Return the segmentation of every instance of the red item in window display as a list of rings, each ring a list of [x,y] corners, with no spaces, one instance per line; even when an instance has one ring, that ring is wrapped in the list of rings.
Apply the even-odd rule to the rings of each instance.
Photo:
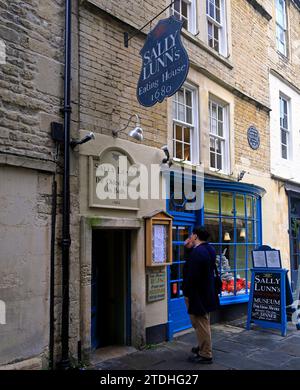
[[[173,296],[174,295],[176,295],[178,290],[177,289],[177,283],[174,283],[172,287]]]
[[[234,281],[233,279],[228,282],[227,291],[230,292],[234,292]]]
[[[227,281],[223,280],[222,283],[222,291],[226,291],[227,289]]]

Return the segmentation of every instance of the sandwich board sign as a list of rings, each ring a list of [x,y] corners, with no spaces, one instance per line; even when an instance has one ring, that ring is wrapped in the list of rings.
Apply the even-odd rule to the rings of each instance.
[[[181,41],[181,30],[184,22],[173,16],[170,17],[159,21],[155,27],[151,30],[146,39],[144,46],[140,52],[142,59],[142,67],[137,87],[137,98],[140,104],[147,107],[151,107],[158,102],[161,103],[164,99],[173,95],[179,90],[185,81],[189,70],[189,60],[188,55]]]
[[[252,251],[253,264],[251,281],[250,296],[248,308],[247,330],[249,330],[252,322],[264,328],[280,329],[282,336],[286,336],[287,332],[287,314],[286,310],[287,306],[291,305],[293,301],[291,287],[287,276],[288,270],[281,268],[280,251],[275,251],[268,247],[262,247],[257,251]],[[268,267],[267,257],[269,260],[269,264],[276,265],[276,267]],[[265,266],[262,258],[265,258]],[[268,253],[272,251],[272,254]],[[254,252],[260,252],[259,254]]]

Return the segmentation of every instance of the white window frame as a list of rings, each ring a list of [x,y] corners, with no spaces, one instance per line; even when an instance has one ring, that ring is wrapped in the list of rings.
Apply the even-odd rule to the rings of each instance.
[[[229,132],[229,104],[221,101],[213,96],[210,96],[209,99],[208,113],[209,123],[209,167],[211,171],[223,173],[228,174],[230,170],[230,149],[229,145],[230,141]],[[212,115],[212,106],[214,103],[217,107],[217,113],[219,108],[222,108],[223,124],[223,136],[215,134],[211,131],[212,127],[212,121],[211,123]],[[214,152],[215,156],[215,167],[211,166],[211,153],[210,147],[211,143],[211,139],[214,139],[215,143],[218,139],[221,143],[221,163],[222,165],[220,169],[217,168],[216,159],[216,152]],[[217,128],[219,122],[217,116]]]
[[[287,57],[287,21],[286,4],[286,0],[279,0],[275,0],[276,16],[276,40],[277,50],[282,54]],[[279,6],[281,1],[283,2],[283,23],[282,25],[279,17],[279,13],[281,10],[281,6],[279,12]],[[284,41],[281,40],[279,31],[283,32],[284,40]],[[283,47],[283,52],[282,49],[281,44]]]
[[[198,165],[200,160],[199,151],[199,141],[198,100],[198,94],[196,88],[188,84],[184,84],[177,93],[173,96],[172,105],[172,115],[173,119],[172,132],[172,139],[173,157],[174,161],[183,161],[188,163]],[[184,160],[176,156],[176,143],[182,143],[184,146],[184,136],[182,136],[182,141],[176,139],[176,125],[180,126],[184,129],[185,128],[190,128],[190,160]],[[176,110],[178,110],[179,101],[178,96],[179,91],[184,90],[184,96],[185,118],[186,120],[186,108],[191,106],[186,106],[186,95],[185,91],[189,91],[191,94],[191,99],[192,105],[191,109],[192,119],[191,123],[189,123],[185,120],[180,120],[178,116],[178,111],[174,111],[177,103],[177,106]]]
[[[206,7],[207,29],[207,43],[209,47],[226,57],[227,55],[227,42],[226,19],[226,4],[224,0],[206,0]],[[212,47],[209,42],[210,41],[209,36],[209,24],[211,24],[213,29],[213,41],[214,39],[214,31],[216,27],[218,34],[218,48],[214,48],[214,42]],[[214,14],[216,14],[216,9],[218,8],[216,4],[217,1],[219,1],[220,9],[219,7],[220,13],[220,21],[213,17],[209,13],[209,5],[211,4],[214,8]]]
[[[279,116],[280,138],[280,155],[282,160],[288,161],[292,159],[292,143],[291,124],[291,111],[290,106],[291,108],[291,103],[290,98],[289,98],[285,95],[281,93],[280,92],[279,99]],[[284,128],[281,124],[281,102],[283,99],[286,103],[287,111],[286,116],[287,114],[287,128]],[[284,146],[285,146],[287,150],[287,158],[283,157],[282,148]],[[282,142],[282,132],[286,132],[286,140],[287,140],[286,144]]]
[[[175,10],[175,3],[171,5],[170,10],[171,14],[177,16],[180,20],[185,19],[187,22],[187,26],[186,30],[194,34],[196,33],[196,0],[175,0],[179,2],[180,6],[179,8],[180,8],[179,12]],[[182,13],[182,3],[186,3],[187,7],[187,16],[185,17]]]

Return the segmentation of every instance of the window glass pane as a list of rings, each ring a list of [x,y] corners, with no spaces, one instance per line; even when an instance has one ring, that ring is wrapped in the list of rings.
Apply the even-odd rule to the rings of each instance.
[[[179,142],[176,142],[176,158],[183,159],[183,153],[182,146],[183,144]]]
[[[254,214],[253,213],[253,198],[248,196],[246,196],[246,204],[247,218],[255,218]]]
[[[178,228],[173,226],[172,229],[172,239],[173,241],[177,241],[178,240],[178,236],[177,231],[178,233]]]
[[[192,107],[192,95],[191,91],[187,90],[186,91],[186,105],[190,107]]]
[[[217,154],[217,162],[216,167],[218,170],[222,170],[222,156],[221,154]]]
[[[251,268],[253,266],[252,255],[252,251],[257,248],[256,247],[255,245],[249,245],[247,246],[248,256],[248,268]]]
[[[189,228],[186,226],[179,226],[178,229],[178,240],[180,241],[184,241],[188,238],[189,234]]]
[[[178,120],[185,122],[185,109],[184,105],[180,104],[178,104]]]
[[[214,26],[214,49],[217,51],[219,51],[219,28],[216,26]]]
[[[179,264],[180,276],[179,274],[181,280],[182,278],[183,280],[183,270],[185,262],[183,262]]]
[[[287,147],[284,145],[282,145],[282,157],[283,159],[287,159]]]
[[[226,246],[228,247],[224,246],[222,248],[221,263],[221,267],[222,289],[222,296],[230,296],[234,295],[234,274],[233,270],[234,258],[234,249],[232,245],[232,247]]]
[[[184,90],[182,89],[178,91],[178,102],[182,104],[184,104]]]
[[[182,141],[182,127],[178,125],[176,125],[175,128],[175,139],[179,141]]]
[[[223,122],[218,122],[218,135],[221,137],[223,137]]]
[[[175,10],[179,13],[180,13],[180,6],[181,0],[175,0],[174,7]]]
[[[192,109],[187,107],[186,112],[186,122],[192,124],[193,124]]]
[[[220,24],[221,20],[220,9],[218,8],[216,8],[216,22],[217,20]]]
[[[191,161],[190,149],[190,145],[188,144],[184,144],[184,160],[187,161]]]
[[[190,128],[186,128],[188,127],[184,128],[184,142],[189,143],[190,143]]]
[[[246,269],[246,257],[247,249],[246,245],[237,245],[236,248],[236,269]]]
[[[298,198],[291,197],[291,214],[297,217],[298,218],[300,218],[300,199]],[[300,221],[299,222],[300,224]]]
[[[204,223],[207,230],[210,235],[209,240],[209,242],[214,243],[218,243],[220,242],[219,235],[219,225],[220,227],[219,219],[217,218],[205,218]]]
[[[283,118],[283,121],[282,126],[284,129],[288,129],[288,118],[286,114],[285,114]]]
[[[281,143],[285,145],[287,145],[287,132],[283,130],[281,130]]]
[[[212,118],[211,121],[211,126],[210,130],[211,134],[212,134],[216,135],[217,133],[217,120]]]
[[[246,294],[248,289],[247,288],[247,270],[238,270],[236,276],[236,294],[239,295]]]
[[[183,282],[180,282],[179,285],[179,297],[183,297],[183,289],[182,288]]]
[[[204,210],[205,214],[219,214],[219,193],[215,191],[205,191],[204,206]]]
[[[223,193],[225,192],[221,193],[221,211],[222,215],[234,216],[233,203],[233,194],[229,193]]]
[[[176,262],[176,264],[171,264],[170,267],[170,276],[171,280],[175,280],[179,279],[179,266]]]
[[[216,162],[215,153],[211,152],[210,155],[210,167],[212,168],[216,168]]]
[[[208,7],[208,11],[209,17],[210,15],[213,19],[215,16],[214,9],[215,11],[214,5],[213,3],[209,1]]]
[[[186,18],[182,17],[181,19],[183,22],[183,28],[187,30],[188,30],[188,20]]]
[[[253,221],[249,221],[247,222],[248,230],[248,242],[251,243],[255,242],[254,232],[255,224]]]
[[[181,12],[184,17],[187,18],[188,14],[187,7],[188,9],[187,4],[185,1],[182,1],[182,10]]]
[[[236,208],[236,216],[241,217],[245,217],[245,206],[244,195],[236,194],[235,202]]]

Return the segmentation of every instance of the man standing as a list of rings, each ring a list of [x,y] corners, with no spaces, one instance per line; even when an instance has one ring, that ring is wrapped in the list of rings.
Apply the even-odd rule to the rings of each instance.
[[[210,312],[216,310],[219,304],[219,299],[216,291],[215,284],[216,253],[214,248],[207,242],[209,234],[202,226],[194,228],[191,236],[186,240],[185,245],[187,251],[187,257],[183,272],[183,293],[192,325],[195,330],[198,342],[198,346],[191,349],[195,356],[188,360],[203,364],[212,364],[212,350],[210,320]]]

